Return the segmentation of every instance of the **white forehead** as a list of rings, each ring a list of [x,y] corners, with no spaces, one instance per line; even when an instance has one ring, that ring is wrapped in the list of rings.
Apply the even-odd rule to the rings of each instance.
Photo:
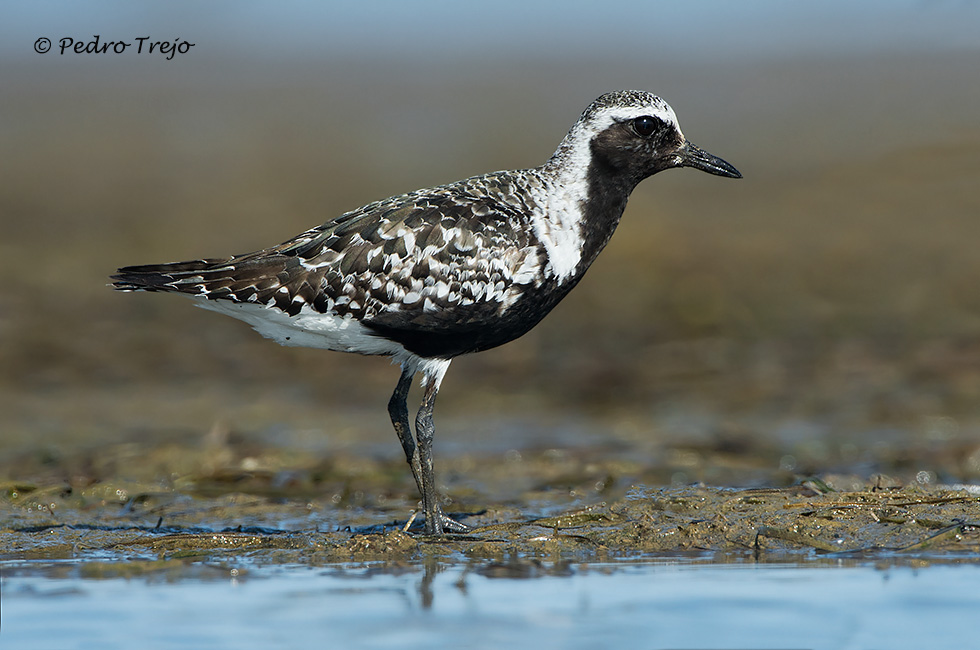
[[[673,125],[680,131],[675,112],[663,99],[646,91],[618,91],[613,93],[608,93],[595,100],[583,113],[576,126],[591,134],[598,134],[616,123],[628,121],[641,116],[653,116]]]

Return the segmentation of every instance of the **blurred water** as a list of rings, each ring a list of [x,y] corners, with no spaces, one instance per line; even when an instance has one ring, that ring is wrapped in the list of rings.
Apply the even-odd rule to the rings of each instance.
[[[492,567],[431,568],[363,566],[316,568],[295,567],[257,568],[235,578],[227,567],[215,567],[196,579],[83,579],[62,567],[55,578],[4,566],[1,640],[5,648],[142,648],[207,647],[211,649],[253,647],[406,648],[441,647],[468,648],[532,647],[545,648],[809,648],[814,649],[960,647],[969,641],[980,598],[975,586],[980,570],[977,566],[876,569],[868,566],[805,568],[789,565],[701,565],[645,562],[568,567],[544,565],[524,579],[494,572]]]

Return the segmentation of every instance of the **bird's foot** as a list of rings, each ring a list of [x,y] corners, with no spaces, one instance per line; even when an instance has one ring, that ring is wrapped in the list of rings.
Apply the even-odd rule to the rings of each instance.
[[[474,530],[472,527],[457,521],[442,512],[441,508],[437,507],[435,515],[431,521],[427,518],[424,521],[424,534],[429,535],[456,534],[468,534]],[[403,531],[408,532],[419,513],[415,511],[406,524]]]
[[[437,509],[437,518],[441,526],[442,533],[467,534],[473,531],[473,527],[467,525],[457,521],[442,513],[441,509]],[[426,527],[428,530],[428,525]]]

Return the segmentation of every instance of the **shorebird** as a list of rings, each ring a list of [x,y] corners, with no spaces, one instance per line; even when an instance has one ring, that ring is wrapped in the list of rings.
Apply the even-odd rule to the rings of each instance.
[[[671,106],[650,92],[628,90],[604,94],[590,104],[564,137],[554,154],[540,167],[491,173],[374,202],[346,213],[278,245],[233,257],[121,268],[111,277],[117,290],[178,292],[196,298],[198,305],[245,321],[261,334],[281,344],[391,357],[402,372],[388,404],[389,414],[421,496],[425,534],[465,533],[470,527],[444,514],[437,500],[432,457],[434,401],[452,358],[502,345],[527,333],[578,283],[617,228],[632,189],[642,180],[667,168],[690,167],[730,179],[742,176],[732,165],[686,141]],[[411,383],[419,372],[424,393],[412,433],[406,399]]]

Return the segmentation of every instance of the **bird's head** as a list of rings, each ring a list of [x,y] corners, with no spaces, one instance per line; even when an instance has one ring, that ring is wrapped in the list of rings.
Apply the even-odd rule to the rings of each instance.
[[[607,93],[592,102],[569,132],[554,156],[563,160],[562,164],[588,169],[593,173],[608,173],[627,180],[631,187],[653,174],[674,167],[692,167],[712,174],[733,178],[741,178],[740,172],[728,162],[701,149],[688,141],[680,129],[675,113],[665,101],[649,92],[629,90]]]

